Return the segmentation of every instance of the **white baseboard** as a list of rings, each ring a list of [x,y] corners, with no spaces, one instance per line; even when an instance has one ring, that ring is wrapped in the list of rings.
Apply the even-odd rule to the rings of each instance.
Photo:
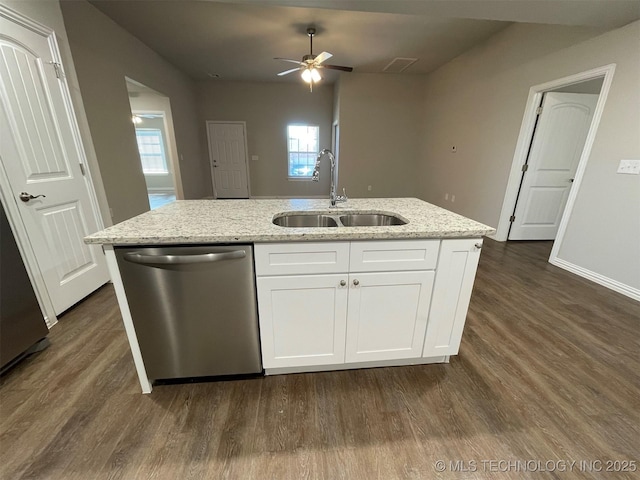
[[[485,235],[486,237],[496,241],[503,242],[507,241],[504,239],[498,238],[497,233],[498,235],[497,229],[495,233]]]
[[[615,291],[640,302],[640,290],[607,277],[556,257],[548,261],[550,263],[561,268],[593,282]]]
[[[45,322],[48,328],[50,329],[55,325],[58,323],[57,317],[53,317],[53,319],[47,316],[45,317],[44,318]]]

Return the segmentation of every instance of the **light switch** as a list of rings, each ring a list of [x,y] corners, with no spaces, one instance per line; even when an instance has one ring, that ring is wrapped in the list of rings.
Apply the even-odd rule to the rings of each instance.
[[[625,174],[640,175],[640,160],[621,160],[617,172],[619,174]]]
[[[257,161],[259,160],[259,156],[257,155],[251,155],[251,160],[253,161]]]

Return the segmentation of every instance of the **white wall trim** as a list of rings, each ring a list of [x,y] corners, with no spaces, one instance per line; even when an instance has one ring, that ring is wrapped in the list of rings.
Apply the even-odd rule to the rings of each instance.
[[[12,9],[5,5],[0,4],[0,16],[4,17],[9,20],[21,26],[29,29],[38,34],[44,36],[48,36],[54,33],[50,28]]]
[[[556,257],[549,260],[550,263],[558,267],[591,281],[622,294],[635,300],[640,301],[640,290],[629,286],[605,276],[592,271]]]
[[[604,108],[615,70],[616,64],[610,64],[601,67],[534,86],[530,89],[516,147],[495,237],[497,241],[506,241],[510,225],[509,219],[514,209],[522,175],[522,165],[526,162],[529,146],[536,122],[536,111],[544,92],[588,80],[604,76],[604,80],[592,121],[578,165],[575,177],[559,227],[558,233],[552,251],[551,258],[555,258],[560,247],[582,179]]]
[[[256,198],[251,196],[251,185],[250,170],[248,146],[248,142],[247,137],[248,137],[246,121],[220,121],[206,120],[207,143],[212,185],[214,199],[217,199],[217,193],[215,183],[212,154],[211,149],[211,140],[209,132],[209,124],[239,124],[243,126],[244,135],[245,159],[247,182],[248,198]]]
[[[125,76],[125,82],[142,87],[154,93],[145,95],[145,98],[150,98],[152,102],[157,103],[160,109],[137,109],[131,108],[132,114],[143,113],[151,113],[162,114],[168,149],[168,156],[169,166],[172,177],[176,199],[184,199],[184,192],[181,174],[181,162],[182,160],[177,148],[177,144],[175,136],[175,131],[171,106],[171,99],[167,96],[129,77]],[[131,105],[131,98],[129,102]]]

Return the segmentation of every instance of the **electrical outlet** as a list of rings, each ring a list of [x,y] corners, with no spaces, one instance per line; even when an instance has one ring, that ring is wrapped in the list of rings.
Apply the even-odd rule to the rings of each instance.
[[[447,200],[449,199],[449,194],[447,193],[445,193],[444,199]]]
[[[640,175],[640,160],[621,160],[618,167],[617,172],[619,174],[625,174]]]
[[[372,191],[372,185],[368,185],[367,189],[368,191]]]
[[[452,145],[451,148],[451,153],[456,153],[457,151],[457,147],[456,145]]]
[[[251,160],[253,161],[257,161],[259,160],[259,156],[257,155],[251,155]]]
[[[455,195],[452,194],[451,197],[451,201],[452,203],[455,202]]]

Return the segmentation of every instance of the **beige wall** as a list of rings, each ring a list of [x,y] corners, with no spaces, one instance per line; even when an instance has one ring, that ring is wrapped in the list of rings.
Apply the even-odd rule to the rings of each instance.
[[[583,28],[514,24],[427,76],[425,92],[422,156],[419,172],[419,196],[428,201],[492,226],[497,226],[511,165],[529,89],[533,85],[565,75],[571,68],[553,71],[544,64],[544,59],[559,50],[594,36],[599,30]],[[451,202],[451,195],[455,195],[455,202]],[[443,200],[448,192],[449,201]],[[451,152],[454,145],[457,152]]]
[[[420,153],[421,137],[420,130],[424,90],[424,76],[405,76],[389,74],[351,74],[341,76],[339,88],[339,109],[338,116],[340,124],[340,189],[345,186],[350,197],[407,197],[416,195],[416,178],[415,171]],[[373,190],[368,190],[370,184]]]
[[[100,209],[103,222],[108,227],[112,224],[109,208],[98,163],[91,136],[81,93],[61,10],[58,1],[16,1],[0,0],[0,3],[42,24],[55,31],[57,41],[62,58],[63,65],[81,135],[82,141]]]
[[[138,156],[125,78],[126,76],[159,92],[170,98],[185,198],[199,198],[209,194],[208,169],[199,134],[194,86],[191,80],[87,2],[83,1],[62,2],[62,12],[76,67],[95,148],[109,204],[113,212],[113,222],[119,222],[149,209],[144,179]]]
[[[320,148],[330,148],[333,98],[333,86],[316,86],[312,94],[303,82],[289,83],[202,81],[197,83],[200,117],[199,128],[205,140],[202,148],[207,152],[205,122],[209,120],[218,121],[245,121],[247,126],[248,156],[257,155],[259,160],[249,161],[250,169],[251,195],[256,197],[267,196],[307,197],[329,195],[329,170],[325,161],[321,169],[321,177],[319,183],[303,180],[291,181],[287,179],[287,146],[286,141],[287,125],[291,123],[306,123],[320,126]]]
[[[609,96],[568,228],[559,253],[559,258],[633,288],[640,287],[640,177],[617,175],[616,168],[621,158],[640,158],[640,57],[638,53],[640,22],[599,36],[599,31],[590,29],[519,24],[513,25],[427,76],[423,151],[420,166],[420,197],[493,226],[497,225],[529,90],[533,86],[611,63],[618,63]],[[455,204],[444,200],[444,193],[456,194]],[[451,145],[456,145],[457,153],[450,153]]]
[[[617,63],[616,70],[601,121],[566,232],[558,254],[558,258],[636,289],[640,297],[640,176],[616,174],[620,159],[640,159],[640,21],[631,25],[604,35],[554,56],[554,67],[559,68],[571,62],[578,69],[586,69],[600,64]]]

